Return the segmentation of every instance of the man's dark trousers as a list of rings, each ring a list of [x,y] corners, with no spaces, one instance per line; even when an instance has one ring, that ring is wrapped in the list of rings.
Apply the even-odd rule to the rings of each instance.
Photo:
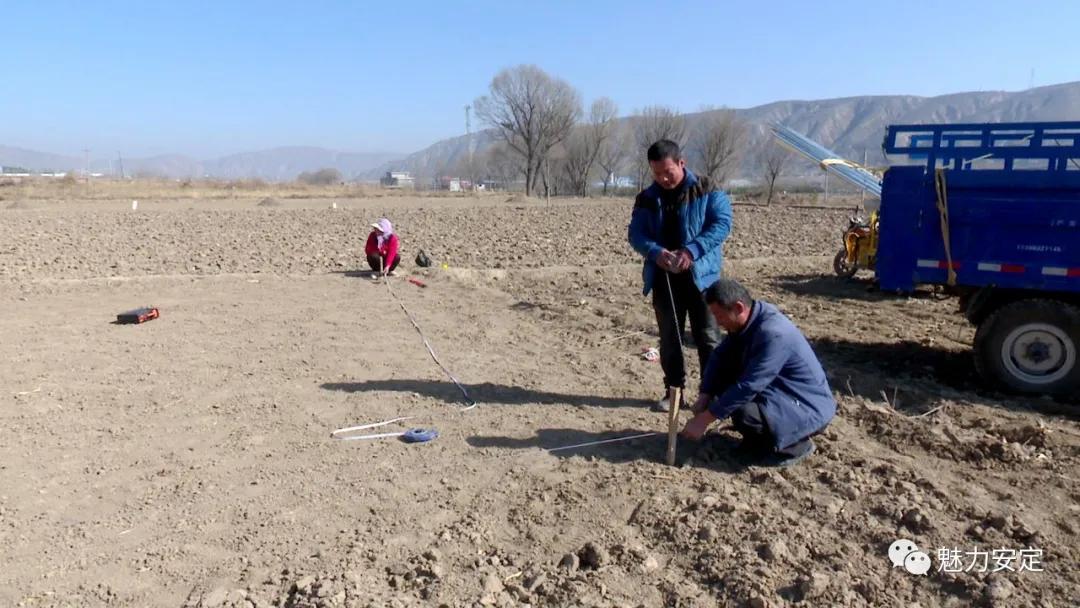
[[[667,273],[661,270],[657,273],[653,288],[653,303],[660,335],[660,360],[664,375],[665,387],[686,387],[686,369],[680,339],[688,316],[694,343],[698,351],[700,370],[704,371],[711,353],[719,341],[719,329],[701,293],[697,288],[689,271],[681,273]],[[672,309],[672,297],[668,296],[668,278],[670,282],[675,309]]]
[[[778,450],[774,450],[775,440],[762,413],[760,404],[755,401],[751,401],[740,406],[733,412],[731,417],[734,429],[744,436],[744,444],[749,451],[761,453],[775,453],[782,457],[799,457],[808,451],[812,443],[811,438],[805,438],[792,445]]]

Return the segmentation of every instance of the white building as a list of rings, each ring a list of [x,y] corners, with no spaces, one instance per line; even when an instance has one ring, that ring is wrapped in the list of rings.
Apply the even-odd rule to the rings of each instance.
[[[383,187],[392,188],[415,188],[415,181],[409,172],[401,172],[389,171],[380,179],[380,183]]]

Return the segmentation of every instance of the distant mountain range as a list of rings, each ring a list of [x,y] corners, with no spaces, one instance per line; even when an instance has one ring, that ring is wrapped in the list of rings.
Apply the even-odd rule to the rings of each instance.
[[[864,96],[811,101],[781,101],[735,111],[750,126],[746,149],[759,150],[769,136],[768,125],[777,122],[792,127],[849,159],[861,162],[865,151],[869,165],[883,164],[880,148],[888,124],[968,122],[1010,122],[1064,120],[1080,121],[1080,82],[1029,89],[1021,92],[970,92],[931,97],[905,96]],[[389,169],[410,171],[419,176],[433,176],[459,165],[468,152],[469,138],[462,136],[440,141],[425,149],[377,168],[369,173],[369,178]],[[495,139],[494,131],[484,131],[472,136],[473,155],[481,154]],[[755,175],[759,170],[752,155],[747,154],[739,173],[744,177]],[[686,114],[687,132],[692,133],[709,112]],[[813,165],[808,162],[795,169],[804,173],[814,171]],[[623,127],[632,117],[622,118]]]
[[[781,101],[735,111],[751,127],[747,148],[758,149],[766,141],[769,123],[782,122],[851,159],[861,162],[865,150],[870,164],[881,164],[880,146],[886,125],[900,123],[978,122],[1012,122],[1052,120],[1080,120],[1080,81],[1013,92],[970,92],[931,97],[905,96],[866,96],[810,101]],[[179,154],[122,160],[125,174],[171,177],[259,178],[271,181],[293,180],[299,173],[330,167],[338,169],[347,179],[375,179],[388,170],[410,171],[418,177],[430,177],[454,170],[472,149],[474,156],[481,154],[497,139],[494,131],[486,130],[470,135],[441,140],[414,154],[349,153],[314,147],[284,147],[239,154],[208,160],[199,160]],[[0,145],[0,166],[15,166],[37,171],[81,169],[85,162],[83,158],[50,154]],[[91,171],[114,175],[119,171],[115,159],[91,159]],[[692,132],[709,112],[686,114],[688,132]],[[758,172],[750,154],[746,156],[740,174],[747,177]],[[633,118],[621,118],[624,124]]]

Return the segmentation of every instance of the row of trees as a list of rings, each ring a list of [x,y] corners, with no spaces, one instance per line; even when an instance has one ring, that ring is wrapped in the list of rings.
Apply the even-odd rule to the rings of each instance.
[[[342,183],[344,179],[340,171],[335,168],[324,168],[311,172],[303,172],[298,175],[297,180],[300,183],[310,185],[330,185]]]
[[[497,132],[499,141],[480,158],[470,158],[460,170],[474,179],[479,174],[507,183],[524,178],[526,195],[540,192],[587,195],[590,182],[602,176],[605,195],[613,177],[627,171],[641,187],[651,178],[644,150],[656,140],[669,139],[680,144],[695,170],[721,185],[731,178],[750,153],[759,165],[771,201],[776,182],[787,163],[788,155],[782,148],[768,143],[759,150],[749,152],[749,126],[731,110],[704,107],[702,118],[690,132],[684,115],[666,106],[648,106],[626,121],[619,122],[616,102],[606,97],[597,98],[585,113],[580,93],[573,86],[533,65],[522,65],[500,71],[491,82],[489,93],[473,102],[479,119]]]

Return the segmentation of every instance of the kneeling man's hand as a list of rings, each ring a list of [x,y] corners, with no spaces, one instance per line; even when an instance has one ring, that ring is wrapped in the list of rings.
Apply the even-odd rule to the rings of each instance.
[[[707,409],[695,415],[685,426],[681,433],[682,437],[689,440],[698,441],[702,439],[708,428],[717,419]]]
[[[700,393],[691,407],[692,414],[698,414],[705,411],[711,399],[711,395]]]

